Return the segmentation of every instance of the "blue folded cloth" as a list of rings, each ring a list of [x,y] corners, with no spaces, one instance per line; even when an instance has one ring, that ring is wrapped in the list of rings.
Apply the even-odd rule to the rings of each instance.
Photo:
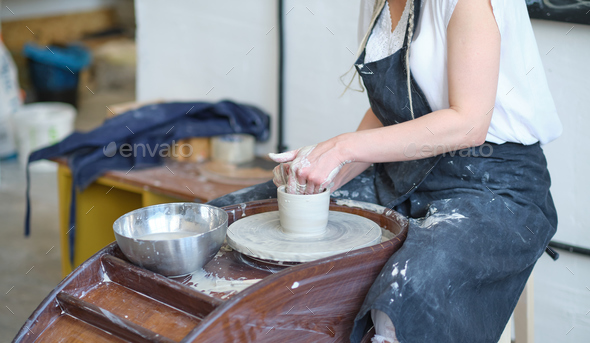
[[[256,107],[224,100],[217,103],[199,102],[167,103],[148,105],[122,114],[106,120],[102,126],[85,133],[75,132],[57,144],[33,152],[29,157],[29,163],[39,160],[64,156],[68,156],[68,164],[72,172],[73,183],[70,210],[70,230],[69,234],[70,248],[70,259],[73,264],[75,233],[75,200],[76,190],[82,190],[108,170],[125,170],[145,168],[162,164],[165,154],[164,149],[169,149],[177,141],[183,138],[212,136],[235,133],[252,134],[258,141],[265,141],[269,138],[270,117]],[[25,221],[25,236],[30,235],[30,226],[29,171],[27,167],[27,207]],[[122,151],[120,147],[126,144],[127,150]],[[139,147],[133,151],[129,151],[129,147]]]

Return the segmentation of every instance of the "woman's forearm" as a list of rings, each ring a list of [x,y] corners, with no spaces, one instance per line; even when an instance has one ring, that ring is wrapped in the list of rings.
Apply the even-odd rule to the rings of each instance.
[[[367,169],[372,163],[368,162],[352,162],[344,165],[338,174],[338,176],[334,179],[334,183],[330,190],[334,191],[344,185]],[[368,130],[383,127],[382,123],[378,119],[373,112],[370,107],[365,114],[358,127],[357,130],[358,131]]]
[[[402,161],[419,159],[429,157],[447,152],[483,144],[485,139],[492,113],[467,114],[455,109],[445,109],[433,112],[417,119],[390,126],[359,131],[338,136],[337,140],[345,159],[357,162],[373,163]]]

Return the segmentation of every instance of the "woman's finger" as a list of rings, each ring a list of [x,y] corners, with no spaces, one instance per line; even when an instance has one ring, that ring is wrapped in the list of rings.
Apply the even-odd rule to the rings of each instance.
[[[278,187],[283,186],[281,185],[286,185],[288,181],[289,172],[290,164],[292,163],[282,163],[278,165],[273,169],[273,183]]]
[[[315,184],[311,183],[307,183],[306,185],[306,189],[304,194],[310,194],[308,195],[315,194],[317,192],[317,188],[316,188]]]
[[[308,181],[306,177],[303,172],[304,167],[300,167],[295,174],[295,176],[297,187],[297,194],[306,194],[306,190],[308,185]]]
[[[298,164],[292,163],[289,167],[287,186],[287,193],[292,194],[302,194],[300,193],[299,192],[300,186],[298,186],[298,182],[296,174],[297,174]]]
[[[284,180],[282,177],[282,173],[281,168],[282,170],[282,164],[278,164],[273,170],[273,183],[278,187],[279,187],[284,184]]]
[[[293,161],[296,157],[300,149],[296,149],[298,150],[294,150],[286,152],[275,154],[277,153],[269,153],[268,155],[270,159],[274,161],[279,163],[283,163]]]

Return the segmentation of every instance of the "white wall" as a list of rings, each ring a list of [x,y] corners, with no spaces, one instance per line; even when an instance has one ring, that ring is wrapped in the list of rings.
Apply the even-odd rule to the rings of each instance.
[[[138,65],[137,78],[137,100],[142,101],[156,99],[210,101],[228,99],[255,105],[276,117],[277,104],[277,33],[275,17],[276,3],[262,0],[250,1],[202,1],[180,0],[173,3],[154,0],[136,1]],[[276,146],[274,134],[272,140],[261,147],[265,152],[270,151]],[[276,132],[274,119],[272,133]]]
[[[546,253],[537,262],[534,272],[534,289],[535,299],[534,304],[535,308],[534,313],[535,343],[586,343],[590,341],[590,257],[563,251],[559,251],[560,257],[557,261],[553,261]]]
[[[75,12],[85,12],[112,5],[117,0],[1,0],[0,20],[4,22],[20,19],[56,15]]]
[[[348,71],[355,61],[355,56],[358,46],[357,32],[359,5],[359,1],[329,2],[290,0],[285,3],[285,11],[290,11],[286,18],[286,68],[285,131],[286,145],[292,149],[320,142],[342,133],[355,130],[369,106],[366,92],[362,93],[349,90],[341,97],[344,87],[339,78]],[[355,89],[360,88],[356,79],[353,84]],[[350,80],[351,72],[346,79]]]
[[[160,98],[215,101],[224,98],[256,104],[276,118],[276,29],[265,35],[275,24],[276,3],[262,0],[244,2],[238,1],[211,2],[181,0],[174,3],[151,0],[136,1],[138,28],[138,99],[145,100]],[[290,149],[312,144],[343,132],[354,130],[368,106],[366,94],[350,91],[340,98],[343,88],[339,79],[355,61],[348,49],[356,53],[358,1],[331,3],[306,0],[287,0],[285,7],[286,39],[286,57],[285,142]],[[568,34],[571,24],[546,21],[533,21],[534,27],[548,80],[564,126],[564,136],[545,147],[553,182],[552,192],[560,215],[559,231],[555,238],[563,242],[590,247],[590,220],[586,209],[590,207],[590,186],[586,179],[590,172],[590,155],[586,150],[590,127],[590,63],[590,27],[578,24]],[[536,342],[585,342],[590,335],[590,289],[590,258],[562,252],[562,258],[555,263],[543,255],[535,271]],[[273,128],[273,141],[259,148],[259,153],[274,150],[276,136]]]
[[[137,96],[140,101],[158,98],[215,101],[225,98],[255,104],[270,114],[276,126],[277,102],[277,55],[276,2],[261,1],[230,1],[218,2],[181,0],[172,4],[151,0],[136,1],[138,60]],[[356,27],[359,4],[355,1],[329,7],[324,1],[320,4],[310,1],[286,1],[285,8],[286,41],[285,52],[286,56],[285,143],[290,149],[315,143],[343,132],[354,130],[368,106],[366,95],[351,91],[339,99],[343,89],[339,79],[354,62],[354,57],[348,50],[356,51],[357,41]],[[269,143],[259,146],[258,153],[273,152],[276,147],[276,128],[273,124],[272,138]]]
[[[590,173],[590,153],[587,149],[590,126],[590,34],[590,26],[539,20],[533,20],[533,26],[551,90],[564,127],[563,136],[544,147],[552,178],[552,192],[559,216],[559,225],[554,240],[585,247],[590,247],[590,216],[588,216],[590,205],[590,184],[587,180]],[[555,263],[545,254],[539,261],[535,269],[535,342],[589,342],[590,333],[590,257],[560,251],[562,257]]]
[[[587,149],[590,126],[590,41],[590,26],[539,20],[534,20],[534,28],[549,84],[553,96],[564,127],[563,135],[557,140],[549,144],[545,148],[553,183],[552,191],[559,215],[559,229],[554,239],[572,244],[590,248],[590,217],[587,212],[590,205],[590,183],[588,179],[590,172],[590,153]]]

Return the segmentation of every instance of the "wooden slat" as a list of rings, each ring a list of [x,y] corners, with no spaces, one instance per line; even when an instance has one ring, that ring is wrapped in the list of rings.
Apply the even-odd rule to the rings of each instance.
[[[15,338],[14,342],[36,342],[37,336],[47,328],[52,326],[55,321],[61,314],[61,310],[55,298],[58,293],[62,291],[66,291],[71,294],[75,294],[82,293],[98,282],[101,276],[100,271],[101,267],[99,259],[102,254],[121,254],[117,246],[113,244],[111,244],[95,255],[86,261],[81,266],[71,273],[45,298],[34,312],[27,320]]]
[[[65,312],[74,317],[99,328],[118,337],[134,342],[143,343],[157,342],[166,343],[171,343],[175,341],[155,333],[124,318],[121,318],[106,310],[63,292],[59,292],[56,297],[60,305]]]
[[[511,343],[512,327],[512,322],[513,321],[509,320],[498,342],[499,343]]]
[[[515,343],[534,343],[534,276],[531,274],[515,308],[513,316],[514,316],[515,334]]]
[[[199,318],[204,318],[216,308],[223,303],[223,301],[212,297],[207,296],[177,282],[172,281],[160,275],[138,267],[132,264],[115,257],[108,255],[104,255],[101,260],[105,271],[111,280],[126,287],[148,296]]]
[[[62,343],[77,342],[108,343],[124,343],[128,341],[119,338],[107,332],[67,314],[64,314],[57,317],[57,318],[45,331],[44,330],[34,342],[37,343],[53,343],[58,342]]]
[[[201,319],[140,293],[123,286],[115,282],[102,282],[90,290],[80,297],[80,299],[104,309],[121,318],[124,318],[153,332],[177,341],[182,340],[189,332],[200,324]]]

